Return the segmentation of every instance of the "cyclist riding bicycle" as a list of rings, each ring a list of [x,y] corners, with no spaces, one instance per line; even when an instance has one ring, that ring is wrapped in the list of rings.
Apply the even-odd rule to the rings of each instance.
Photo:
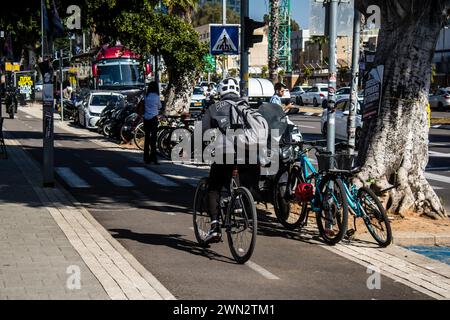
[[[231,180],[233,170],[237,164],[234,145],[228,145],[230,142],[222,134],[220,139],[216,139],[216,143],[215,154],[221,156],[213,158],[218,161],[212,162],[209,176],[208,193],[208,207],[211,220],[211,227],[205,239],[205,243],[215,243],[221,241],[221,228],[219,218],[219,205],[220,193],[223,187],[227,187]],[[244,101],[240,96],[240,88],[237,80],[233,78],[228,78],[221,81],[218,87],[218,92],[220,96],[220,100],[208,108],[202,120],[202,130],[204,134],[206,130],[220,128],[220,123],[231,118],[231,114],[233,105],[228,101],[235,102]],[[255,174],[259,174],[259,166],[254,164],[250,165],[246,160],[243,165],[239,162],[239,168],[245,167],[245,170],[241,170],[240,180],[244,183],[252,183],[255,178]],[[227,156],[227,153],[233,152],[233,157]],[[232,157],[233,161],[229,162]]]

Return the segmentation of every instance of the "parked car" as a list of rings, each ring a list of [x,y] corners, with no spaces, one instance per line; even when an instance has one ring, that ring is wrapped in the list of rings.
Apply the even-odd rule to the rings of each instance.
[[[249,78],[248,88],[249,104],[254,108],[258,108],[261,104],[265,102],[269,102],[271,98],[275,92],[273,83],[267,79],[259,78]]]
[[[338,101],[342,99],[346,99],[348,100],[350,99],[351,91],[351,87],[342,87],[336,91],[336,101]],[[322,102],[322,107],[325,108],[326,108],[328,102],[327,101],[327,94],[326,96]]]
[[[290,92],[292,98],[293,96],[297,105],[300,104],[300,98],[301,94],[305,93],[305,90],[300,86],[294,86]]]
[[[202,112],[205,106],[205,101],[206,97],[202,88],[203,87],[195,87],[193,93],[191,97],[190,112]]]
[[[450,88],[440,88],[429,96],[429,100],[430,106],[433,109],[446,110],[450,109]]]
[[[348,139],[347,127],[347,123],[349,114],[349,108],[350,104],[348,99],[341,99],[336,102],[335,124],[336,128],[336,138],[344,140]],[[363,122],[362,121],[363,99],[358,99],[357,111],[356,118],[356,145],[357,145],[361,136],[361,132]],[[327,112],[323,112],[321,122],[322,133],[325,138],[327,135]]]
[[[98,92],[94,92],[90,93],[87,97],[85,101],[78,109],[78,120],[80,125],[85,127],[89,129],[93,129],[97,128],[97,123],[100,118],[100,115],[103,110],[109,103],[116,104],[125,104],[126,97],[119,93],[108,91],[102,91]]]
[[[312,85],[311,89],[304,93],[300,95],[299,102],[300,105],[311,105],[311,104],[317,107],[321,105],[324,99],[326,99],[328,94],[328,85],[326,84],[317,84],[313,86]]]

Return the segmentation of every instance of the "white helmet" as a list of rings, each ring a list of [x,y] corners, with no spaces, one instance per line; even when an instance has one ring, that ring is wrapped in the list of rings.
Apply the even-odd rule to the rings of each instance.
[[[232,78],[226,78],[219,83],[218,89],[218,93],[219,93],[221,97],[227,94],[232,93],[236,94],[236,95],[240,96],[240,90],[239,83],[236,79]]]

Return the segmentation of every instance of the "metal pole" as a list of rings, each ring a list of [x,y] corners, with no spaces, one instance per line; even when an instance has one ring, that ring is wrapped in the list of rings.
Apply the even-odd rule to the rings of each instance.
[[[352,55],[352,79],[350,101],[350,107],[348,121],[348,136],[349,154],[353,155],[355,151],[356,141],[356,133],[355,129],[356,125],[356,114],[358,103],[358,94],[359,72],[360,48],[360,38],[361,16],[360,12],[356,8],[354,11],[353,38]]]
[[[227,9],[226,4],[226,0],[223,0],[222,3],[223,19],[223,24],[225,25],[227,22],[227,16],[226,11]]]
[[[241,54],[240,59],[240,82],[241,94],[244,98],[248,96],[248,87],[249,75],[248,71],[249,67],[249,59],[248,55],[249,53],[246,48],[245,41],[245,17],[249,17],[249,0],[241,0],[241,29],[240,31],[241,35],[240,42],[241,51],[240,49]]]
[[[82,35],[83,47],[83,53],[85,53],[86,47],[86,39],[84,31]]]
[[[335,152],[335,105],[336,95],[335,97],[336,89],[336,49],[337,27],[337,18],[338,0],[329,0],[327,5],[329,12],[329,71],[328,94],[327,127],[327,151],[331,153],[334,156]],[[334,168],[334,158],[335,157],[330,157],[330,168]]]
[[[45,101],[45,92],[53,92],[53,70],[51,69],[47,74],[43,75],[43,125],[43,187],[54,187],[54,125],[53,121],[54,99],[52,98]],[[42,33],[42,52],[43,62],[46,54],[48,54],[48,44],[46,49],[45,46],[45,31],[43,21],[44,0],[41,0]]]
[[[60,81],[60,96],[61,114],[61,121],[64,121],[64,110],[63,91],[63,66],[62,68],[63,60],[63,51],[61,48],[59,55],[60,55],[59,59],[59,63]]]

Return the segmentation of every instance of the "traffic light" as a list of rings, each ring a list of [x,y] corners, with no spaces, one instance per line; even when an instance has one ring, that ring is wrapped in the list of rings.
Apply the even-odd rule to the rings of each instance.
[[[254,30],[258,29],[264,26],[265,26],[265,22],[263,22],[255,21],[246,16],[244,22],[245,22],[244,31],[244,48],[246,52],[249,48],[251,48],[256,43],[262,42],[263,38],[263,35],[254,35]]]

